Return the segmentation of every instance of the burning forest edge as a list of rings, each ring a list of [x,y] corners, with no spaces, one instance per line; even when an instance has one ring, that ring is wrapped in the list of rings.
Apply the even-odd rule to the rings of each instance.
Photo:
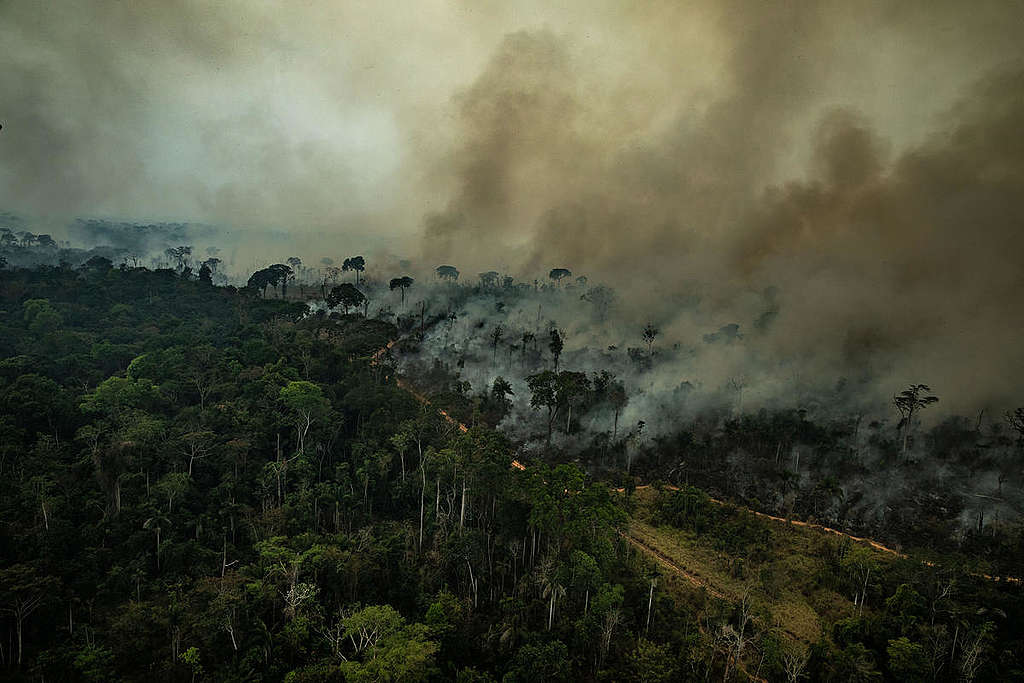
[[[293,278],[298,262],[258,270],[247,287],[219,286],[183,252],[181,262],[155,271],[90,256],[81,266],[7,267],[2,273],[6,318],[5,410],[22,453],[6,450],[3,465],[12,503],[6,545],[20,538],[22,560],[4,569],[6,595],[29,606],[11,625],[30,637],[5,660],[13,673],[23,670],[16,657],[53,672],[62,665],[38,659],[32,644],[45,642],[35,610],[53,615],[61,600],[43,599],[42,586],[78,591],[34,551],[63,529],[126,535],[149,567],[123,587],[133,602],[159,612],[173,606],[159,587],[195,563],[191,601],[208,589],[228,601],[226,627],[211,631],[180,621],[173,667],[184,673],[205,664],[225,674],[239,661],[208,655],[218,637],[239,653],[254,622],[288,630],[301,618],[321,629],[356,629],[361,620],[391,620],[398,642],[418,643],[403,665],[457,667],[428,611],[423,640],[416,641],[413,602],[383,585],[370,590],[373,573],[336,584],[317,569],[334,552],[340,567],[367,553],[365,530],[395,527],[417,574],[432,565],[448,577],[440,584],[422,574],[416,585],[450,586],[433,594],[466,633],[490,623],[516,600],[542,613],[536,645],[494,644],[514,657],[495,665],[506,678],[538,656],[534,647],[555,648],[544,656],[587,678],[620,667],[625,676],[666,636],[656,634],[681,614],[694,613],[697,640],[670,669],[772,681],[801,658],[823,677],[841,675],[843,657],[870,656],[846,630],[865,628],[870,618],[901,619],[932,609],[931,626],[942,625],[949,673],[961,676],[993,637],[1013,638],[1001,616],[1019,598],[1017,582],[992,580],[1020,567],[1019,479],[1010,472],[965,521],[971,495],[921,476],[923,461],[984,480],[977,463],[947,444],[1012,451],[1018,411],[1006,415],[1006,433],[983,419],[945,418],[927,430],[917,420],[937,403],[936,391],[919,382],[890,398],[894,422],[871,424],[830,413],[756,406],[739,379],[708,393],[699,382],[656,402],[649,376],[699,364],[703,350],[732,349],[756,339],[727,324],[684,355],[650,322],[635,332],[641,347],[593,351],[585,342],[609,316],[583,307],[593,287],[581,281],[521,286],[483,274],[478,284],[462,285],[449,270],[432,282],[406,276],[380,280],[367,258],[350,270],[352,282]],[[576,607],[584,628],[634,634],[634,649],[602,644],[590,656],[572,646],[560,660]],[[856,484],[875,466],[904,479],[901,499],[889,498],[881,515],[864,503]],[[72,646],[79,631],[120,629],[114,591],[101,617],[86,617],[70,602],[66,633],[45,652]],[[944,604],[1005,590],[994,616],[944,625]],[[910,666],[892,654],[906,645],[894,634],[880,655],[870,655],[887,676]],[[355,679],[374,660],[336,645],[340,671]],[[270,591],[262,608],[235,591],[233,581],[259,578]],[[107,656],[128,674],[132,659],[111,646],[86,643],[77,652]],[[300,656],[281,640],[261,666],[271,673]],[[828,533],[784,552],[790,534],[779,522]],[[819,614],[793,633],[768,612]],[[818,570],[797,570],[780,559],[789,553],[805,554]],[[396,616],[352,608],[372,595]],[[645,577],[658,565],[683,579],[681,585]],[[484,544],[460,562],[454,547],[470,538]],[[509,575],[491,565],[500,537]],[[578,584],[586,565],[609,583]],[[65,475],[46,466],[54,457],[69,464]],[[778,588],[786,580],[801,587],[803,598]],[[911,650],[927,631],[906,630]],[[808,636],[816,627],[834,630],[822,641]],[[750,620],[749,603],[766,612]]]

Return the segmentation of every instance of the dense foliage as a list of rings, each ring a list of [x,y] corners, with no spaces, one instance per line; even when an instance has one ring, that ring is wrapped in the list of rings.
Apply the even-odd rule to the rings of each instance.
[[[623,602],[614,530],[624,519],[607,489],[590,484],[571,465],[522,473],[510,467],[512,448],[499,434],[482,428],[462,433],[394,385],[390,364],[370,359],[396,333],[392,325],[358,315],[310,315],[305,305],[216,287],[169,270],[116,268],[100,259],[78,269],[60,267],[2,273],[2,507],[0,589],[5,637],[2,656],[6,674],[65,680],[134,680],[154,674],[170,679],[413,680],[457,675],[530,677],[538,665],[561,673],[594,672],[597,650],[586,634],[603,614]],[[573,561],[588,566],[587,582],[573,575]],[[521,648],[543,651],[542,662]]]
[[[994,588],[981,584],[936,599],[922,587],[930,575],[918,562],[877,573],[860,599],[861,613],[841,619],[810,648],[787,641],[765,614],[752,619],[745,605],[704,595],[691,599],[665,587],[651,558],[623,541],[631,501],[557,456],[531,459],[527,468],[513,467],[517,447],[480,418],[465,432],[398,385],[393,361],[377,351],[399,335],[395,325],[359,314],[313,312],[303,303],[213,284],[187,270],[116,267],[98,256],[77,269],[63,265],[0,270],[0,674],[15,680],[164,680],[411,681],[701,680],[758,674],[784,681],[790,664],[827,680],[927,677],[1020,676],[1014,617],[1022,612],[1012,592],[996,606]],[[773,588],[756,568],[768,556],[771,536],[750,518],[713,504],[698,490],[666,495],[654,512],[659,524],[694,530],[718,551],[743,559],[761,595]],[[590,404],[595,386],[584,374],[553,371],[534,380],[554,403],[564,401],[567,424]],[[852,592],[861,549],[840,548],[819,582],[837,592]],[[506,411],[506,388],[496,382],[474,412]],[[604,401],[623,401],[614,383],[597,380]],[[937,669],[933,641],[948,644]],[[339,289],[338,302],[347,309],[359,304]]]

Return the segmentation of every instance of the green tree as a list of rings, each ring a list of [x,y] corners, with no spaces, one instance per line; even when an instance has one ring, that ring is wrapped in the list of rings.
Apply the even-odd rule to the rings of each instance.
[[[640,638],[632,655],[631,664],[634,680],[640,683],[666,683],[677,680],[677,663],[670,644],[657,644],[644,638]]]
[[[95,390],[85,395],[80,404],[83,411],[90,413],[104,413],[113,417],[120,417],[129,409],[146,407],[156,401],[158,397],[158,390],[149,380],[128,378],[114,376],[107,379],[97,386]]]
[[[545,643],[526,645],[521,648],[511,662],[509,670],[503,678],[503,683],[555,683],[569,680],[571,670],[568,649],[561,641],[556,640]]]
[[[889,640],[887,649],[889,669],[897,676],[898,680],[913,683],[926,680],[929,666],[924,646],[911,642],[906,636],[893,640]]]
[[[510,407],[511,403],[507,396],[515,395],[512,386],[504,377],[499,375],[492,384],[491,393],[492,400],[496,401],[506,410]]]
[[[341,667],[347,680],[356,682],[407,681],[423,681],[429,676],[438,647],[436,642],[429,639],[429,628],[422,624],[406,624],[405,619],[393,608],[387,605],[372,605],[359,610],[342,620],[342,635],[352,646],[350,655],[346,655]]]
[[[297,451],[300,455],[305,452],[305,439],[314,422],[329,412],[330,405],[319,385],[306,381],[292,381],[280,390],[279,399],[293,415],[295,420]]]
[[[908,584],[904,583],[898,586],[896,592],[890,597],[885,602],[887,612],[899,622],[902,634],[906,635],[924,614],[925,606],[925,599]]]
[[[63,319],[59,312],[52,306],[48,299],[30,299],[23,303],[24,318],[31,332],[37,335],[43,335],[55,331],[63,325]]]
[[[329,307],[334,308],[341,305],[347,313],[350,308],[358,308],[363,305],[365,298],[362,292],[350,283],[343,283],[332,288],[328,294],[326,300]]]
[[[547,370],[540,373],[527,377],[527,384],[531,392],[530,406],[535,409],[545,408],[547,412],[547,443],[550,444],[552,431],[559,406],[558,397],[558,377],[555,372]]]

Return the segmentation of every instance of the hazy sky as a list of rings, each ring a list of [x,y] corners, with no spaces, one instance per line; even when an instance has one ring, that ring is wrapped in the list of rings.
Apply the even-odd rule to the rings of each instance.
[[[665,163],[701,166],[739,186],[759,186],[803,175],[816,122],[829,107],[853,107],[896,149],[922,139],[966,86],[1000,64],[1020,57],[1021,4],[1009,2],[644,2],[418,2],[378,0],[362,2],[115,2],[0,2],[0,104],[5,125],[0,152],[0,203],[20,211],[221,222],[241,226],[418,232],[425,213],[444,209],[463,177],[467,146],[495,144],[479,137],[504,127],[501,151],[527,159],[521,172],[536,178],[514,178],[524,193],[559,193],[542,174],[558,163],[572,185],[591,183],[595,165],[627,164],[631,155],[671,153],[670,145],[688,144],[687,155]],[[533,228],[542,203],[537,196],[519,196],[512,209],[523,225],[495,227],[519,232]],[[695,150],[680,137],[714,137]],[[545,134],[555,135],[559,149],[550,149]]]
[[[776,285],[783,303],[773,342],[788,355],[829,348],[829,363],[880,363],[912,382],[924,374],[1004,398],[1024,371],[1021,349],[1024,255],[1024,4],[1015,1],[765,2],[758,0],[508,2],[434,0],[150,2],[4,0],[0,13],[0,208],[57,220],[83,215],[136,220],[191,220],[246,229],[280,228],[298,233],[395,237],[393,252],[456,263],[468,273],[492,268],[538,274],[557,264],[612,281],[672,330],[674,296],[699,286],[706,314],[754,316],[751,294]]]

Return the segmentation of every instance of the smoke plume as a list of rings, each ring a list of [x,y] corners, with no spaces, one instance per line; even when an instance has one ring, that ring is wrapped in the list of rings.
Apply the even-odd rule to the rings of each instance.
[[[410,257],[424,269],[451,262],[468,274],[493,269],[530,281],[559,266],[615,286],[621,302],[613,338],[654,320],[665,340],[690,345],[730,323],[759,344],[741,360],[722,357],[721,375],[750,374],[781,391],[795,375],[847,376],[884,394],[911,382],[928,381],[953,411],[1013,403],[1024,365],[1020,309],[1024,200],[1024,58],[1018,35],[1024,10],[1020,2],[622,2],[405,2],[275,4],[171,2],[14,2],[0,5],[0,208],[61,225],[80,217],[217,224],[262,258],[281,260],[293,250],[309,262],[350,249]]]

